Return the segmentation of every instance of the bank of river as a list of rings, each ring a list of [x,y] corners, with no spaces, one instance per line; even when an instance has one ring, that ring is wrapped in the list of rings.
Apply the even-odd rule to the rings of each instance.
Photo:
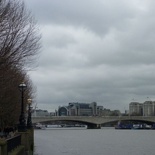
[[[104,128],[106,129],[87,130],[89,129],[77,130],[59,130],[55,129],[49,130],[35,130],[34,134],[35,138],[35,155],[155,155],[155,144],[154,146],[155,138],[155,130],[116,130],[112,128]]]

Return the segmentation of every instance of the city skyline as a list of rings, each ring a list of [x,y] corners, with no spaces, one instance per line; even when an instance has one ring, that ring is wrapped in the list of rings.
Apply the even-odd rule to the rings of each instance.
[[[128,107],[122,111],[119,109],[112,109],[105,107],[103,104],[99,105],[96,101],[95,104],[96,102],[98,106],[102,106],[104,111],[104,109],[107,110],[113,111],[118,110],[123,114],[130,114],[130,104],[134,104],[132,105],[136,104],[140,104],[143,105],[143,104],[148,102],[149,104],[149,102],[154,103],[155,106],[155,101],[149,100],[144,100],[146,101],[141,102],[134,100],[132,100],[129,104],[128,102]],[[87,101],[87,103],[81,102],[69,102],[69,103],[61,104],[62,105],[57,105],[57,107],[53,110],[54,109],[50,110],[52,108],[48,107],[50,108],[45,108],[43,104],[42,103],[43,107],[40,107],[36,105],[38,104],[31,106],[34,108],[32,109],[39,110],[46,110],[50,113],[51,112],[55,112],[56,111],[61,107],[69,106],[67,105],[70,103],[82,103],[87,104],[94,103],[92,102],[88,103]],[[146,98],[148,99],[148,97]]]

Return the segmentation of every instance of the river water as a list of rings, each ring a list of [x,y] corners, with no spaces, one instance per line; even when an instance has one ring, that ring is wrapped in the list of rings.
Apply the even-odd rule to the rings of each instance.
[[[116,130],[112,128],[105,128],[103,129],[62,129],[40,130],[35,130],[34,134],[35,142],[35,155],[155,155],[155,130]]]

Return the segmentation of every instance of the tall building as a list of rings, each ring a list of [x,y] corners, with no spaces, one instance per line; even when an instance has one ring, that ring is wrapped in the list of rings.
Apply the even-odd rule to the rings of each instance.
[[[155,114],[155,102],[151,101],[145,101],[143,105],[143,116],[154,116]]]
[[[146,101],[143,103],[135,102],[131,102],[129,105],[129,113],[130,115],[141,116],[155,116],[155,101]]]
[[[138,102],[131,102],[129,105],[129,115],[142,116],[143,114],[143,104]]]

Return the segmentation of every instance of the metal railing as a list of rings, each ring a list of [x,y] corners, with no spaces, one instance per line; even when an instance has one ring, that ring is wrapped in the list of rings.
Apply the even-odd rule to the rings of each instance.
[[[21,145],[21,135],[16,135],[18,136],[15,136],[11,138],[7,139],[7,152],[9,152]]]

